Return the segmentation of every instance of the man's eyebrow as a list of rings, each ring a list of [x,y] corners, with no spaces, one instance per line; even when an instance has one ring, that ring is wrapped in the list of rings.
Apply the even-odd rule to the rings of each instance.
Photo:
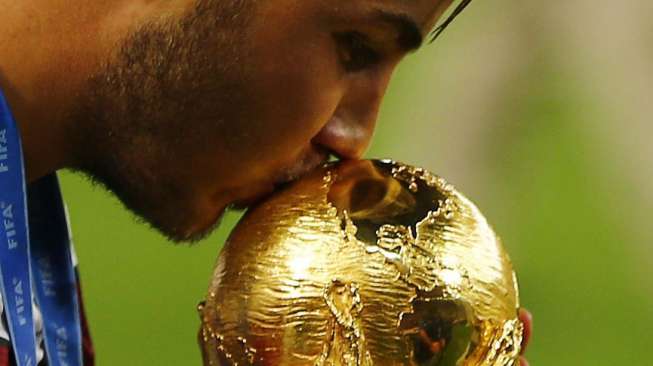
[[[389,12],[389,11],[379,9],[375,11],[375,17],[384,22],[392,24],[396,29],[398,33],[397,43],[400,48],[406,52],[413,51],[419,48],[422,44],[424,37],[416,21],[406,14]]]

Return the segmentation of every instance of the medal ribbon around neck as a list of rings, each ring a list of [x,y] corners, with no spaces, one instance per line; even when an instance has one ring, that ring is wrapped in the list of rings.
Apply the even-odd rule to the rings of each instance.
[[[30,211],[36,222],[28,223],[28,199],[22,150],[19,132],[6,100],[0,90],[0,216],[0,285],[11,341],[18,366],[37,366],[36,354],[37,346],[34,323],[32,285],[36,301],[40,308],[43,318],[43,330],[48,366],[82,366],[81,323],[75,271],[72,261],[71,247],[65,210],[56,174],[49,175],[30,185]]]

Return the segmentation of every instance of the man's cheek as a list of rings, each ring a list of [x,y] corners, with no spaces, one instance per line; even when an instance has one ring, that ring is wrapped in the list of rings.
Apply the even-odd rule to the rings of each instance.
[[[289,108],[295,119],[311,137],[317,134],[332,116],[335,112],[345,92],[346,88],[343,82],[329,74],[331,73],[325,70],[324,72],[311,73],[303,74],[296,85],[297,90],[294,96],[295,103]]]
[[[268,148],[277,148],[282,150],[305,147],[310,141],[322,128],[331,117],[338,106],[341,94],[336,86],[331,83],[321,83],[317,74],[313,76],[306,76],[294,80],[293,84],[287,83],[287,87],[279,90],[264,102],[265,110],[258,117],[262,123],[257,123],[260,127],[251,132],[257,134],[259,148],[264,147],[272,142],[276,145]]]
[[[310,40],[311,47],[297,47],[292,42],[293,48],[281,53],[274,66],[264,71],[261,76],[265,80],[269,81],[265,87],[269,100],[274,100],[279,113],[300,114],[311,119],[318,119],[321,113],[328,113],[334,109],[346,89],[337,61],[331,38],[320,35]],[[322,112],[325,108],[328,112]]]

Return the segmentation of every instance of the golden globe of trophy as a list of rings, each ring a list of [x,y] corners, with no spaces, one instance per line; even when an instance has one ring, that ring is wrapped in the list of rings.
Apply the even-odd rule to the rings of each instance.
[[[499,240],[477,208],[443,179],[421,169],[389,161],[351,161],[323,167],[294,183],[250,211],[232,233],[218,259],[208,296],[199,308],[202,322],[200,341],[206,365],[337,365],[356,366],[379,365],[499,366],[517,365],[524,325],[518,319],[518,289],[511,263]]]

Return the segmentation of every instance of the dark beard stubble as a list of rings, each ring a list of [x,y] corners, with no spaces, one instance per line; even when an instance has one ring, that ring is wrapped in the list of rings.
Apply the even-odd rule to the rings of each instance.
[[[242,60],[246,57],[246,30],[253,10],[252,0],[214,1],[200,0],[192,11],[181,19],[163,21],[142,26],[123,41],[115,58],[99,73],[90,78],[87,90],[71,117],[74,128],[69,133],[75,159],[79,163],[72,169],[80,172],[115,194],[138,218],[161,232],[174,242],[196,241],[209,234],[212,228],[198,233],[189,233],[184,230],[192,224],[192,189],[183,183],[192,177],[192,158],[215,143],[216,131],[225,131],[230,120],[228,110],[242,105],[245,99],[242,91],[248,72],[244,68]]]

